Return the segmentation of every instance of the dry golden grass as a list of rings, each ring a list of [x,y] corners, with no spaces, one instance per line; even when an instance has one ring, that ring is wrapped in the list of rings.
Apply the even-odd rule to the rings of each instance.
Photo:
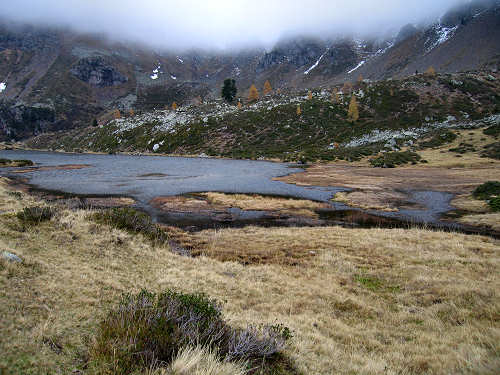
[[[458,209],[478,213],[485,213],[489,211],[489,207],[486,201],[482,200],[475,199],[471,194],[464,194],[456,196],[451,202],[451,205]]]
[[[458,136],[453,142],[434,149],[429,149],[418,151],[422,158],[428,161],[427,167],[465,168],[484,167],[490,166],[498,168],[500,165],[500,161],[493,159],[480,157],[480,152],[485,145],[495,142],[495,138],[487,135],[483,134],[483,129],[471,129],[469,130],[453,130]],[[447,151],[450,149],[458,147],[462,143],[467,143],[472,145],[476,148],[477,152],[468,152],[464,154],[459,154]]]
[[[0,214],[0,248],[10,250],[25,259],[22,265],[0,262],[0,373],[26,374],[71,373],[75,368],[83,371],[86,350],[98,323],[123,292],[135,292],[144,287],[157,292],[172,287],[184,292],[200,291],[225,302],[224,313],[232,325],[240,326],[280,322],[293,329],[294,339],[286,352],[303,374],[496,374],[500,364],[500,292],[499,242],[490,238],[421,230],[383,229],[354,230],[337,227],[328,228],[276,229],[252,228],[202,232],[198,235],[217,252],[247,251],[258,242],[274,251],[315,251],[314,256],[303,259],[300,266],[273,264],[245,266],[236,262],[223,262],[206,257],[189,258],[173,254],[167,246],[154,246],[144,238],[92,223],[84,211],[62,211],[49,222],[20,231],[11,212]],[[24,201],[11,201],[4,188],[0,185],[0,205],[10,210],[21,209]]]
[[[490,228],[494,230],[500,230],[500,213],[487,213],[483,214],[479,214],[467,215],[460,218],[459,221],[462,223],[470,225],[479,226]]]
[[[349,206],[363,209],[372,210],[379,210],[389,212],[394,212],[399,210],[393,204],[387,203],[383,204],[383,196],[384,192],[370,192],[366,191],[362,192],[357,191],[349,193],[347,192],[342,192],[336,193],[333,199],[335,201],[343,203]],[[389,197],[385,197],[394,200],[394,193]],[[386,202],[389,200],[386,198]]]
[[[328,204],[306,200],[294,199],[248,194],[229,194],[209,192],[200,194],[202,197],[206,198],[210,204],[228,207],[236,207],[245,210],[265,210],[287,212],[309,216],[316,216],[314,210],[322,208],[327,208]]]

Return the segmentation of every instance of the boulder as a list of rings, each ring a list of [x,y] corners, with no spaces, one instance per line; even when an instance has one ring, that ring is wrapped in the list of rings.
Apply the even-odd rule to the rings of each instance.
[[[10,252],[6,251],[2,251],[1,256],[4,260],[5,259],[10,262],[18,263],[22,263],[23,261],[20,257]]]

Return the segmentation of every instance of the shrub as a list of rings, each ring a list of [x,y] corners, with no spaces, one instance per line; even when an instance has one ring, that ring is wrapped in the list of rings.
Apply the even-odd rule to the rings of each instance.
[[[54,208],[48,207],[35,206],[33,207],[26,207],[21,211],[17,213],[17,218],[25,224],[30,224],[35,225],[45,221],[49,220],[54,216],[55,212]]]
[[[498,181],[489,181],[479,186],[474,190],[473,195],[475,198],[483,200],[488,200],[494,197],[500,196],[500,182]]]
[[[484,150],[481,154],[482,157],[487,157],[495,159],[500,160],[500,142],[496,142],[485,146]]]
[[[435,134],[433,137],[426,141],[420,142],[419,145],[420,149],[431,148],[433,148],[441,146],[447,143],[451,143],[453,141],[457,138],[456,134],[448,130],[446,130],[446,131]]]
[[[164,242],[168,240],[168,236],[166,232],[156,224],[152,222],[151,218],[146,214],[130,208],[115,208],[103,211],[96,213],[93,217],[96,222],[112,226],[118,229],[126,230],[131,233],[140,233],[155,242]]]
[[[494,125],[487,128],[483,130],[483,132],[485,135],[489,135],[495,137],[499,136],[500,134],[500,124],[498,125]]]
[[[373,167],[389,168],[393,168],[399,165],[410,163],[415,164],[422,159],[417,153],[406,151],[404,152],[396,152],[386,153],[376,158],[370,159],[370,162]]]
[[[488,203],[492,211],[497,212],[499,212],[500,210],[500,197],[497,197],[490,199]]]
[[[100,324],[94,343],[90,351],[91,364],[98,373],[125,374],[148,368],[158,363],[168,364],[183,348],[197,346],[205,347],[216,352],[220,358],[228,361],[255,360],[261,361],[274,355],[284,348],[285,342],[291,337],[289,329],[280,325],[258,329],[251,327],[244,330],[232,328],[223,320],[221,306],[217,301],[209,298],[203,294],[187,294],[169,290],[158,295],[144,290],[135,295],[126,294],[122,298],[117,308],[111,311]]]

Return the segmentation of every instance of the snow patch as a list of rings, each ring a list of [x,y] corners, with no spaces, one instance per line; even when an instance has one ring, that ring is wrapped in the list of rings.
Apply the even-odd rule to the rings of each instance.
[[[349,71],[348,70],[348,74],[350,74],[357,70],[358,69],[363,65],[364,65],[366,61],[364,60],[360,62],[356,67]]]
[[[177,78],[175,75],[171,75],[171,78],[174,80],[178,79]]]
[[[452,38],[459,26],[458,25],[454,27],[449,28],[441,26],[442,25],[438,25],[434,27],[434,28],[437,35],[437,39],[427,50],[427,52],[429,52],[440,45]]]
[[[181,64],[185,64],[184,63],[183,59],[182,59],[178,56],[177,55],[177,59]]]
[[[161,73],[160,68],[161,70],[161,64],[159,63],[157,68],[152,71],[153,74],[149,77],[153,80],[155,80],[159,78],[159,73]]]
[[[324,54],[323,53],[320,57],[313,66],[312,66],[307,70],[303,73],[306,75],[308,75],[310,72],[311,71],[317,67],[323,58],[326,54],[328,52],[329,48],[328,47]]]
[[[6,85],[7,87],[6,83],[2,82],[0,82],[0,93],[6,90]]]

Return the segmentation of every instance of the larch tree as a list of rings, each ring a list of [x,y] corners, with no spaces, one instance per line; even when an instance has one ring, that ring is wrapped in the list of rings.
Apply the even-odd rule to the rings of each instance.
[[[259,94],[258,90],[254,84],[252,84],[250,88],[249,93],[248,99],[250,102],[257,101],[259,98]]]
[[[351,98],[348,111],[348,121],[355,123],[359,118],[359,112],[357,100],[355,95],[352,95]]]
[[[178,106],[176,102],[174,101],[172,104],[171,109],[175,111],[176,109],[177,111]]]
[[[133,109],[130,109],[129,112],[129,116],[131,116],[131,117],[135,115],[135,113]]]
[[[113,113],[114,120],[115,119],[120,119],[121,117],[121,113],[119,109],[116,109]]]
[[[272,91],[272,87],[269,81],[267,79],[264,85],[263,94],[266,95],[271,93]]]
[[[434,77],[436,74],[436,72],[434,68],[432,67],[434,66],[430,66],[426,71],[425,73],[427,76]]]
[[[358,78],[357,82],[360,83],[362,83],[364,78],[363,77],[361,74],[358,76]]]
[[[308,100],[312,100],[313,96],[312,92],[310,91],[308,91]]]
[[[300,104],[298,104],[297,107],[296,112],[299,117],[302,113],[302,112]]]
[[[348,82],[345,82],[343,86],[342,92],[344,93],[342,94],[349,94],[351,92],[352,88],[352,84]]]
[[[340,100],[337,88],[334,88],[331,95],[331,101],[336,104],[338,104]]]
[[[242,109],[242,105],[241,101],[238,101],[237,105],[238,109]]]

